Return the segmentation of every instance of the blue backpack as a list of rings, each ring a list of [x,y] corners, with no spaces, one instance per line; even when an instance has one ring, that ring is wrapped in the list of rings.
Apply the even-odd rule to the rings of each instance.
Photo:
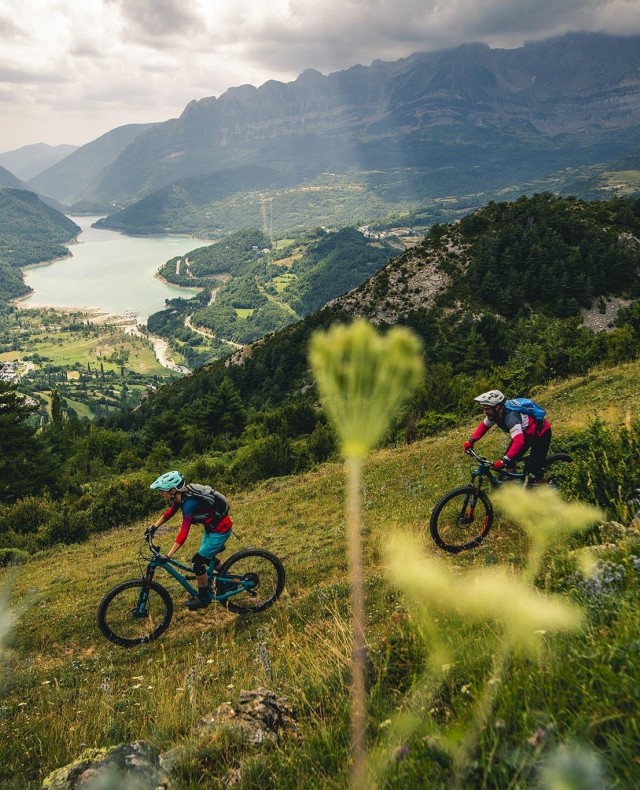
[[[506,401],[505,406],[506,409],[531,416],[537,421],[541,421],[546,416],[546,410],[534,401],[527,398],[514,398]]]

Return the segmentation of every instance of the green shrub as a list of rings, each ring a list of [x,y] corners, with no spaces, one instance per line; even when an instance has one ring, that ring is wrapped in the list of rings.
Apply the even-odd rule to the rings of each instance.
[[[89,522],[85,514],[79,512],[66,502],[56,510],[46,528],[38,536],[38,541],[42,547],[59,543],[75,543],[85,540],[89,533]]]
[[[114,479],[95,491],[93,504],[87,513],[88,519],[87,529],[91,532],[108,530],[113,527],[126,525],[136,520],[141,519],[158,508],[158,500],[157,493],[149,489],[149,481],[147,477],[140,474]]]
[[[432,411],[427,411],[416,423],[416,428],[417,438],[421,439],[455,427],[459,424],[459,417],[451,413],[440,413]]]
[[[595,420],[588,429],[574,435],[564,444],[574,457],[574,463],[566,468],[570,490],[576,497],[592,502],[607,512],[609,518],[628,523],[636,511],[640,509],[638,471],[640,467],[640,423],[629,424],[618,430],[607,427],[599,420]]]
[[[30,556],[28,552],[15,548],[5,548],[0,550],[0,567],[4,567],[10,565],[20,565],[26,563]]]
[[[315,462],[323,462],[328,460],[335,455],[337,448],[335,434],[328,425],[322,423],[318,423],[311,433],[306,439],[305,442],[311,456]]]
[[[188,482],[207,484],[217,489],[224,488],[230,477],[228,471],[228,464],[221,458],[212,458],[200,457],[182,466],[181,470]]]
[[[287,475],[293,472],[295,465],[295,455],[290,440],[277,435],[271,435],[257,440],[239,449],[229,471],[234,480],[241,486],[272,477]]]
[[[47,524],[55,510],[55,505],[49,497],[40,497],[28,496],[18,500],[11,505],[0,508],[0,532],[11,530],[20,535],[37,533],[43,526]]]

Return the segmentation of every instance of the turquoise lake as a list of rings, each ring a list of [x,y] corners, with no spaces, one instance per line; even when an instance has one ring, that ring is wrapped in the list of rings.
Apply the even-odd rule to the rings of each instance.
[[[164,283],[155,276],[160,266],[170,259],[213,242],[184,236],[130,237],[113,231],[94,228],[90,225],[100,218],[96,216],[71,217],[82,229],[77,242],[68,246],[73,257],[23,269],[24,280],[35,291],[18,303],[22,307],[91,308],[114,314],[135,316],[139,322],[145,322],[149,315],[163,309],[165,300],[181,296],[188,298],[194,295],[194,290],[181,288]]]

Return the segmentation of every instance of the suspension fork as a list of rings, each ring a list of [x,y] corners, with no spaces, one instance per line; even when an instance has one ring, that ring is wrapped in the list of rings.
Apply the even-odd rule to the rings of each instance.
[[[463,511],[460,516],[468,520],[473,520],[475,509],[479,495],[480,490],[482,486],[482,474],[474,472],[472,475],[472,490],[466,498],[463,507]]]
[[[154,576],[156,567],[154,563],[149,563],[145,573],[143,576],[143,583],[140,589],[140,593],[136,609],[136,614],[141,615],[146,614],[149,594]]]
[[[145,574],[143,576],[143,585],[144,589],[148,592],[150,588],[155,574],[156,564],[152,562],[150,562],[147,567]]]

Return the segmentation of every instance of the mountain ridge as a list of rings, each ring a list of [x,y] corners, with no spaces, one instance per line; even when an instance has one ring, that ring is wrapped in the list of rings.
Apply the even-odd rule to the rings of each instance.
[[[28,188],[48,194],[64,203],[74,202],[74,196],[83,192],[109,163],[113,161],[138,135],[154,126],[154,124],[127,124],[109,131],[95,140],[78,148],[59,162],[40,173],[28,182]]]
[[[269,166],[283,177],[312,178],[324,171],[379,170],[399,166],[430,171],[455,166],[464,147],[473,152],[470,161],[480,168],[496,164],[494,147],[499,143],[505,154],[505,170],[520,172],[508,156],[531,159],[531,171],[546,165],[546,157],[555,152],[557,166],[601,158],[617,159],[637,148],[637,128],[640,124],[640,37],[610,37],[603,34],[571,34],[507,51],[474,44],[438,52],[418,53],[391,63],[376,60],[369,66],[358,65],[325,76],[309,68],[288,84],[271,80],[258,87],[243,85],[230,88],[220,96],[190,101],[178,118],[153,125],[132,140],[90,182],[86,178],[80,191],[65,194],[66,199],[129,203],[178,180],[240,166]],[[452,176],[451,193],[457,192]]]
[[[79,146],[64,144],[53,146],[43,143],[38,143],[20,147],[20,148],[0,154],[0,164],[20,178],[25,181],[35,177],[48,168],[53,166],[76,150]]]

